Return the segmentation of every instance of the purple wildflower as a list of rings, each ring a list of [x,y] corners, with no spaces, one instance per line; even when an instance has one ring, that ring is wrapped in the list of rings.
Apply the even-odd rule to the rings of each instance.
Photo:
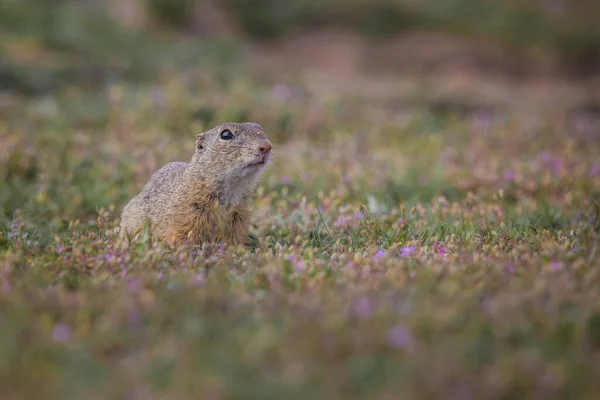
[[[295,255],[289,255],[287,258],[287,259],[290,263],[295,264],[295,269],[298,271],[304,270],[305,268],[305,264],[302,260],[298,260]]]
[[[195,275],[192,281],[192,284],[195,286],[199,286],[203,285],[204,281],[204,277],[200,274],[196,274],[198,275]]]
[[[510,182],[514,181],[515,179],[515,173],[513,170],[509,170],[504,173],[504,180]]]
[[[104,259],[108,261],[110,261],[115,257],[111,254],[105,254]]]
[[[441,243],[437,243],[435,247],[436,252],[441,255],[444,255],[446,252],[444,245]]]
[[[128,290],[128,291],[133,293],[137,292],[141,290],[143,285],[142,279],[139,277],[134,277],[130,279],[129,280],[127,284]]]
[[[547,151],[544,151],[539,154],[539,160],[544,164],[550,168],[554,173],[558,173],[562,170],[563,166],[563,162],[560,159],[552,157]]]
[[[292,183],[292,181],[290,177],[288,176],[282,176],[280,179],[280,183],[284,185],[288,185]]]
[[[563,263],[559,261],[551,261],[550,264],[550,268],[553,270],[557,271],[562,269],[563,267]]]
[[[58,323],[60,324],[55,325],[53,329],[52,336],[54,341],[59,342],[65,342],[69,340],[71,335],[71,330],[69,326],[63,323]]]
[[[549,152],[545,151],[541,151],[539,155],[539,160],[544,163],[546,163],[550,162],[552,158]]]
[[[64,244],[61,243],[58,249],[59,253],[62,253],[63,252],[65,248]]]
[[[158,280],[162,280],[163,278],[163,273],[162,271],[157,274],[157,278]]]
[[[477,128],[483,129],[487,129],[491,125],[492,119],[490,113],[486,111],[482,111],[482,112],[477,113],[473,119],[473,125]]]
[[[334,227],[337,228],[342,228],[349,224],[349,218],[345,216],[339,216],[336,220],[334,224]]]
[[[140,313],[135,309],[133,309],[129,311],[128,316],[128,322],[131,327],[135,329],[139,329],[142,328],[142,319]]]
[[[600,173],[600,165],[599,163],[595,163],[591,165],[589,171],[590,176],[595,177],[599,175]]]
[[[372,314],[373,310],[373,306],[371,300],[365,297],[362,297],[355,302],[353,309],[355,314],[360,317],[362,318],[366,318],[370,316]]]
[[[415,249],[415,247],[413,246],[406,246],[401,249],[401,257],[406,257],[414,253]]]
[[[595,127],[594,121],[588,116],[583,114],[579,114],[572,119],[572,124],[574,129],[579,133],[584,133],[592,131]]]
[[[406,348],[411,344],[413,340],[411,332],[405,327],[400,325],[397,325],[391,329],[388,333],[388,340],[391,346],[398,348]]]
[[[513,264],[507,264],[505,267],[505,271],[509,273],[512,273],[516,271],[516,266]]]
[[[386,251],[382,250],[378,250],[373,257],[374,260],[378,260],[384,258],[386,254]]]
[[[563,166],[563,162],[561,160],[557,159],[553,159],[550,163],[550,167],[551,169],[554,173],[558,173],[562,170]]]

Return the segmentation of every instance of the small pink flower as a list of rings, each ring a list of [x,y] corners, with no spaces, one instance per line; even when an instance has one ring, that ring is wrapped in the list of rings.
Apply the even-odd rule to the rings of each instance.
[[[373,257],[374,260],[378,260],[384,258],[386,254],[386,251],[382,250],[378,250]]]
[[[195,275],[192,281],[192,284],[195,286],[200,286],[204,284],[204,277],[200,274],[196,274],[198,275]]]
[[[443,244],[438,242],[434,247],[436,252],[441,255],[444,255],[446,252],[445,248]]]
[[[135,329],[138,329],[142,327],[142,319],[140,313],[135,309],[133,309],[129,311],[128,316],[128,321],[129,325]]]
[[[563,263],[559,261],[551,261],[550,264],[550,268],[553,270],[557,271],[563,269]]]
[[[162,271],[157,274],[157,278],[158,280],[162,280],[163,278],[163,273]]]
[[[550,162],[550,167],[553,172],[557,174],[563,169],[563,164],[562,160],[556,159],[555,159]]]
[[[490,113],[486,111],[482,111],[482,112],[477,113],[473,119],[472,123],[476,128],[485,129],[489,128],[491,124],[492,120],[492,117]]]
[[[401,249],[401,257],[406,257],[413,254],[415,250],[415,247],[413,246],[406,246]]]
[[[373,310],[373,306],[371,300],[365,297],[362,297],[355,302],[353,309],[355,314],[360,317],[362,318],[366,318],[370,316],[372,314]]]
[[[547,163],[551,161],[552,157],[549,152],[545,151],[541,151],[539,155],[539,160],[543,162],[543,163]]]
[[[289,255],[287,258],[287,259],[290,263],[294,264],[296,270],[299,271],[304,270],[306,266],[305,267],[305,263],[301,260],[298,260],[296,256],[294,255]]]
[[[134,293],[138,292],[142,289],[143,285],[142,279],[139,277],[134,277],[130,279],[129,280],[127,284],[128,290],[128,291]]]
[[[595,177],[599,175],[600,173],[600,165],[599,163],[595,163],[591,165],[589,171],[590,176]]]
[[[405,327],[400,325],[397,325],[391,329],[388,333],[388,340],[391,345],[396,348],[406,348],[412,343],[413,339],[411,332]]]
[[[337,228],[342,228],[348,225],[349,221],[349,218],[345,216],[338,216],[334,224],[334,227]]]
[[[58,323],[60,324],[55,325],[53,329],[52,336],[54,341],[59,342],[65,342],[69,340],[71,335],[71,330],[69,326],[63,323]]]

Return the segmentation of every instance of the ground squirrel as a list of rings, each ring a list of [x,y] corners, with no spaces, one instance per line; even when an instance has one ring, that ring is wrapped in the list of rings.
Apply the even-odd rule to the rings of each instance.
[[[244,244],[248,237],[250,210],[250,204],[259,178],[270,159],[272,144],[265,135],[261,126],[253,122],[237,123],[222,123],[207,132],[196,135],[196,144],[194,153],[190,163],[172,162],[159,169],[150,179],[141,192],[127,203],[122,212],[120,229],[122,237],[129,236],[139,230],[149,219],[152,235],[172,245],[188,241],[197,244],[219,238],[231,244]]]

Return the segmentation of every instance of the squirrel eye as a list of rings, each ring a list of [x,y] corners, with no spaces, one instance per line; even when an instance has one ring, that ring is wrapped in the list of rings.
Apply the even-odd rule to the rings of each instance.
[[[230,140],[235,138],[233,137],[235,137],[231,131],[226,129],[221,132],[220,137],[223,140]]]

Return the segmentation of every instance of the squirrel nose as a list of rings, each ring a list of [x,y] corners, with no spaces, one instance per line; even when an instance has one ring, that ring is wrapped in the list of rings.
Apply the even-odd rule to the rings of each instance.
[[[259,146],[259,151],[260,149],[261,153],[267,153],[271,150],[272,146],[270,142],[267,140],[265,140],[261,142]]]

